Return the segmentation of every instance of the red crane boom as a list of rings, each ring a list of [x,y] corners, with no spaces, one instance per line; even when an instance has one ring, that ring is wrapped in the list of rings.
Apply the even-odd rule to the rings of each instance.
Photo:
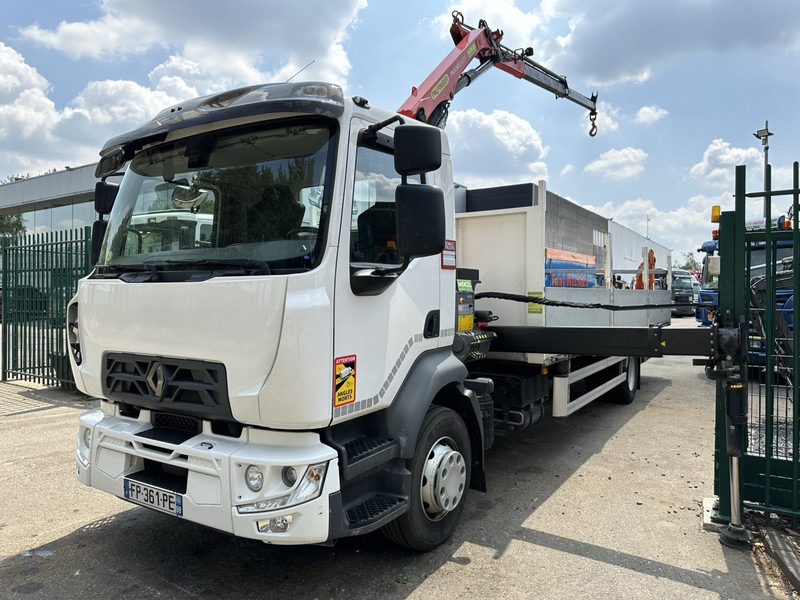
[[[594,136],[597,130],[595,122],[597,94],[587,97],[569,88],[566,78],[551,71],[530,58],[533,54],[533,48],[512,50],[502,45],[503,32],[499,30],[492,31],[484,20],[479,21],[479,26],[475,28],[464,24],[462,13],[454,11],[450,32],[456,46],[419,86],[412,88],[412,94],[397,111],[403,115],[444,129],[450,103],[456,93],[469,85],[493,66],[516,77],[537,85],[553,93],[559,98],[565,98],[582,106],[588,110],[591,123],[590,135]],[[475,57],[479,60],[479,65],[468,71],[464,70]]]

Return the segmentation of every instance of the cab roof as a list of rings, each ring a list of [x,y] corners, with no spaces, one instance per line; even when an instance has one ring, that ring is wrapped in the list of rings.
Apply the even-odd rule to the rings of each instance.
[[[183,101],[163,110],[148,122],[133,130],[110,139],[105,143],[99,155],[103,156],[115,148],[123,148],[132,152],[150,143],[162,141],[170,132],[215,122],[249,117],[260,114],[276,112],[320,115],[338,118],[344,113],[343,91],[338,85],[322,82],[288,82],[249,86]]]

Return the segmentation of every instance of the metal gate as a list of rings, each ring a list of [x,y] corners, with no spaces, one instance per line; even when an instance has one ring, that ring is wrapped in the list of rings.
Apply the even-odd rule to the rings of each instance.
[[[66,323],[66,307],[76,290],[78,280],[90,271],[89,255],[91,227],[80,229],[3,238],[2,279],[2,380],[21,379],[48,385],[70,385],[74,383],[69,364]]]
[[[720,220],[720,240],[721,270],[719,284],[719,320],[739,329],[746,339],[741,355],[742,384],[738,404],[739,419],[734,419],[741,451],[738,461],[742,507],[788,517],[796,528],[800,510],[798,453],[800,449],[797,402],[800,395],[794,374],[800,366],[800,358],[794,351],[800,335],[794,325],[800,316],[794,297],[800,287],[800,269],[794,269],[794,264],[800,264],[800,230],[798,226],[800,185],[798,162],[794,162],[792,189],[772,191],[771,186],[771,168],[767,166],[763,192],[746,193],[744,165],[736,169],[735,211],[723,213]],[[726,402],[723,384],[718,383],[717,407],[715,482],[720,500],[720,517],[730,517],[731,496],[726,441]],[[747,218],[748,201],[752,204],[751,211],[763,214],[764,218]]]

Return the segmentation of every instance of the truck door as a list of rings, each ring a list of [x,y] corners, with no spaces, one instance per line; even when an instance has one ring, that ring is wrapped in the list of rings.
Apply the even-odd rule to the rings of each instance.
[[[394,191],[402,178],[395,172],[391,148],[368,142],[359,142],[359,135],[370,123],[355,118],[351,123],[349,148],[335,287],[334,360],[331,371],[333,383],[333,418],[335,422],[387,405],[391,402],[414,361],[426,350],[437,347],[440,331],[438,315],[440,292],[440,258],[436,256],[411,260],[405,271],[399,272],[404,260],[396,251]],[[360,275],[385,272],[386,278],[368,277],[376,286],[364,292],[353,280]],[[391,134],[391,130],[385,129],[381,133]]]

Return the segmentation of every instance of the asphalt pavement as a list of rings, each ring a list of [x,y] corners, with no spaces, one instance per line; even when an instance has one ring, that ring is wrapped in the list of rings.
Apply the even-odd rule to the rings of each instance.
[[[78,414],[96,402],[75,393],[28,384],[0,383],[0,598],[92,599],[185,598],[412,598],[441,599],[466,597],[568,599],[607,597],[617,599],[753,599],[798,597],[757,536],[753,551],[736,550],[719,544],[717,534],[703,530],[702,500],[713,496],[714,386],[687,357],[666,357],[643,364],[641,387],[633,404],[626,406],[596,402],[564,420],[547,417],[526,432],[498,436],[494,447],[486,453],[489,493],[469,492],[461,526],[447,543],[430,553],[419,554],[394,546],[379,534],[343,540],[332,547],[277,547],[240,539],[133,505],[81,485],[73,475]],[[675,319],[676,326],[691,326],[689,319]]]

